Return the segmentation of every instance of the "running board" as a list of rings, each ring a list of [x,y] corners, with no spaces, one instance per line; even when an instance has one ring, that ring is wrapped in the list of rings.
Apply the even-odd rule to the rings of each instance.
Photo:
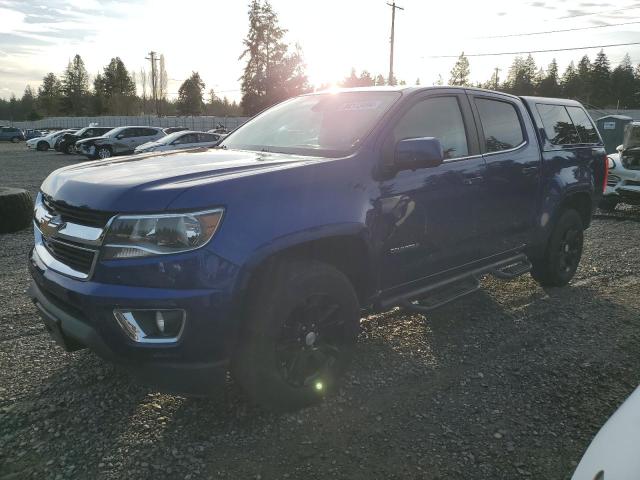
[[[450,302],[458,299],[474,292],[480,288],[480,284],[477,278],[471,276],[464,279],[444,285],[432,291],[424,298],[412,301],[408,299],[404,299],[400,304],[404,309],[419,313],[426,313],[436,309]]]
[[[488,265],[468,271],[440,281],[425,285],[408,292],[383,299],[377,305],[378,309],[385,310],[394,306],[400,306],[408,310],[420,313],[428,312],[448,303],[474,292],[480,288],[479,279],[482,275],[490,274],[501,279],[512,279],[531,270],[531,264],[525,254],[519,254],[510,258]]]

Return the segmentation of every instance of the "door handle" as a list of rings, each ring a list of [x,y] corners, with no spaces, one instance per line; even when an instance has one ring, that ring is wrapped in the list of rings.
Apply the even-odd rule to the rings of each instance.
[[[472,185],[480,183],[483,181],[483,176],[475,176],[471,177],[465,177],[462,182],[466,185]]]
[[[537,172],[538,170],[538,166],[531,166],[527,167],[523,167],[522,172],[525,175],[529,175]]]

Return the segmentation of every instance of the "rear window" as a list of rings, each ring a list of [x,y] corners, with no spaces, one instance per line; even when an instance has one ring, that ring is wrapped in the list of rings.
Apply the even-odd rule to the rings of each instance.
[[[547,138],[552,145],[564,145],[577,144],[581,143],[580,137],[565,107],[561,105],[535,104],[540,115]]]
[[[567,107],[568,112],[573,122],[582,143],[600,143],[600,139],[595,127],[588,116],[581,107]]]
[[[484,135],[484,141],[487,152],[495,152],[512,149],[520,145],[524,142],[524,136],[518,114],[513,104],[503,101],[479,98],[475,100],[481,122],[482,128]]]

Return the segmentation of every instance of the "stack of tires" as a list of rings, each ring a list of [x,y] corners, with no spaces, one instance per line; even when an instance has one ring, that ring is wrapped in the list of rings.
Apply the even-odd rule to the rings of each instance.
[[[14,188],[0,187],[0,234],[14,232],[27,228],[31,224],[33,212],[33,202],[30,193],[26,190]]]

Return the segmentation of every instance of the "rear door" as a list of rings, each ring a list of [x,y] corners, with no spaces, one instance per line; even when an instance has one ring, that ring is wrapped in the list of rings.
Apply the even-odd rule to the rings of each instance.
[[[520,250],[527,244],[534,226],[541,175],[541,156],[536,135],[526,110],[521,101],[510,96],[470,91],[469,95],[476,120],[481,150],[486,164],[486,173],[477,199],[478,247],[483,257],[489,257],[512,251]]]

